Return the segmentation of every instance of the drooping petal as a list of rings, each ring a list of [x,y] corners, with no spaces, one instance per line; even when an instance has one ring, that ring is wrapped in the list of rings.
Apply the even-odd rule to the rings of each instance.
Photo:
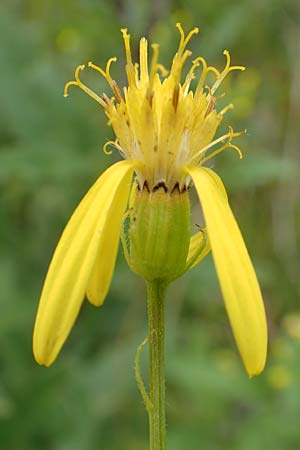
[[[102,306],[108,291],[113,273],[117,254],[120,237],[120,225],[127,205],[128,197],[130,205],[133,187],[130,196],[129,193],[130,185],[127,183],[127,188],[114,197],[110,207],[107,211],[107,218],[102,230],[98,245],[98,249],[96,257],[89,279],[86,292],[87,297],[90,303],[96,306]]]
[[[125,208],[129,191],[133,168],[131,162],[123,161],[112,166],[104,172],[84,197],[70,219],[63,233],[57,246],[46,277],[38,309],[33,336],[33,352],[38,363],[48,366],[53,362],[68,335],[79,312],[92,268],[94,264],[103,230],[107,225],[107,221],[111,214],[111,209]]]
[[[250,376],[257,375],[264,369],[267,349],[267,327],[264,306],[258,282],[248,253],[238,226],[224,194],[224,186],[220,178],[211,170],[201,167],[194,167],[187,169],[193,180],[202,206],[207,226],[210,243],[217,272],[230,321],[237,344],[246,369]]]

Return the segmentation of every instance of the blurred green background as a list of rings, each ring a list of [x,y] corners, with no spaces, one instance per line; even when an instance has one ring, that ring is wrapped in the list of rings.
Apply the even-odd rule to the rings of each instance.
[[[300,303],[299,216],[300,30],[300,3],[296,0],[153,0],[41,0],[2,0],[0,6],[0,242],[1,246],[0,261],[0,448],[12,450],[147,450],[147,417],[132,374],[135,349],[146,334],[145,283],[127,269],[121,250],[109,296],[100,310],[85,303],[75,328],[56,363],[50,368],[39,367],[32,359],[31,336],[36,308],[45,273],[60,233],[77,203],[100,173],[119,156],[104,156],[102,146],[112,133],[99,106],[74,87],[67,100],[62,97],[63,84],[70,79],[77,64],[91,60],[103,65],[109,56],[116,55],[120,59],[113,69],[114,76],[122,85],[124,56],[119,28],[130,28],[135,54],[139,37],[144,34],[161,44],[161,61],[168,65],[179,40],[175,24],[179,19],[186,29],[199,25],[201,33],[189,44],[195,55],[202,55],[219,68],[224,66],[223,48],[231,49],[233,63],[247,65],[247,72],[233,74],[223,87],[236,109],[228,114],[224,125],[232,124],[236,130],[247,128],[249,133],[238,141],[245,154],[241,163],[233,152],[228,152],[213,162],[228,187],[232,204],[255,264],[264,294],[270,331],[270,346],[267,368],[260,377],[249,380],[244,372],[234,345],[210,256],[199,266],[169,288],[167,311],[167,400],[169,450],[294,450],[300,447]],[[107,89],[103,80],[92,73],[84,78],[99,91]],[[143,372],[147,370],[147,351],[143,356]]]

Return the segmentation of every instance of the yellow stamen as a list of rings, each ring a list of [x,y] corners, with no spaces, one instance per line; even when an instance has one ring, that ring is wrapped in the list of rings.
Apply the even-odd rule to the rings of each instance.
[[[204,117],[206,117],[214,108],[217,102],[217,98],[219,97],[215,97],[212,92],[210,86],[206,85],[205,88],[206,89],[208,90],[208,94],[206,96],[207,103],[208,103],[206,112]]]
[[[232,110],[234,107],[235,106],[231,103],[232,104],[229,104],[222,109],[219,113],[219,115],[223,116],[228,110]]]
[[[153,52],[151,63],[150,78],[150,85],[152,85],[154,77],[157,72],[157,65],[159,53],[159,45],[155,43],[151,45]]]
[[[140,85],[139,84],[139,64],[137,63],[134,64],[135,81],[136,86]]]
[[[220,73],[215,67],[211,66],[207,66],[207,63],[204,57],[197,57],[193,62],[195,63],[199,61],[202,63],[202,71],[197,87],[195,94],[195,96],[197,96],[201,93],[202,93],[204,83],[209,72],[213,72],[216,75],[217,79],[220,77]]]
[[[182,29],[181,23],[177,22],[179,23],[176,23],[176,27],[179,31],[180,35],[180,40],[178,52],[180,52],[180,50],[184,48],[185,33],[184,32],[183,27]]]
[[[225,67],[223,71],[223,72],[227,72],[228,71],[230,67],[231,57],[229,51],[225,49],[223,52],[223,53],[226,57],[226,62]]]
[[[243,159],[243,154],[241,150],[238,146],[235,145],[230,142],[229,143],[229,147],[234,149],[235,150],[236,150],[239,155],[239,158],[242,159]]]
[[[111,145],[112,146],[118,150],[122,150],[119,144],[118,143],[118,139],[114,140],[116,141],[109,140],[111,141],[106,142],[103,147],[103,151],[106,155],[110,155],[114,152],[111,150],[107,150],[107,147]]]
[[[181,58],[181,70],[188,57],[192,55],[192,52],[188,50],[186,50],[183,54]]]
[[[124,41],[125,50],[126,56],[127,64],[132,64],[131,52],[130,45],[130,34],[129,36],[128,31],[126,28],[122,28],[121,31]]]
[[[173,60],[172,68],[171,69],[171,73],[175,79],[175,82],[179,84],[181,76],[182,69],[187,59],[192,53],[191,51],[187,50],[185,50],[183,54],[178,52],[175,56]]]
[[[211,143],[204,147],[194,155],[193,156],[192,161],[199,159],[201,155],[205,154],[208,150],[218,143],[223,141],[228,138],[228,143],[225,144],[226,146],[227,147],[223,146],[219,149],[218,149],[210,155],[201,159],[201,164],[209,159],[216,154],[215,153],[215,152],[219,152],[218,153],[228,147],[228,145],[234,137],[237,137],[242,135],[246,133],[246,130],[239,132],[234,132],[232,128],[233,127],[229,127],[229,132],[226,134],[211,142]]]
[[[115,80],[112,80],[112,84],[113,92],[114,92],[119,103],[121,103],[123,100],[123,98],[119,87]]]
[[[110,73],[110,67],[112,63],[117,61],[117,59],[116,57],[112,57],[107,61],[105,73],[106,73],[106,78],[109,84],[114,91],[114,81],[111,76]]]
[[[81,81],[79,78],[79,72],[85,68],[85,65],[80,65],[76,68],[74,78],[75,76],[75,81],[70,81],[65,84],[64,91],[64,97],[68,97],[68,91],[69,87],[73,85],[77,86],[81,89],[100,104],[101,106],[105,107],[108,105],[101,98],[83,83]]]
[[[184,183],[180,170],[181,164],[202,164],[229,147],[235,149],[241,157],[241,151],[231,143],[232,139],[242,133],[235,133],[230,127],[229,132],[211,142],[225,113],[233,107],[232,103],[217,109],[218,97],[216,91],[228,73],[234,70],[244,70],[244,66],[231,66],[231,59],[228,50],[223,51],[226,61],[221,71],[209,65],[202,56],[195,58],[186,71],[187,75],[182,79],[183,66],[192,52],[186,48],[191,38],[199,31],[197,27],[186,33],[179,22],[176,26],[180,35],[178,49],[175,55],[169,72],[159,62],[159,44],[152,44],[148,61],[149,44],[146,38],[142,37],[139,42],[139,61],[134,63],[130,42],[130,35],[125,28],[121,29],[125,47],[127,82],[122,91],[110,73],[111,63],[117,61],[115,57],[109,59],[104,69],[89,61],[88,66],[105,78],[113,92],[113,97],[109,98],[106,94],[97,95],[80,81],[79,76],[85,66],[78,66],[75,73],[75,79],[66,84],[64,93],[67,96],[70,85],[76,85],[102,105],[119,141],[105,143],[104,150],[105,154],[111,154],[111,146],[118,149],[124,158],[139,158],[144,165],[137,174],[142,184],[146,180],[154,185],[161,180],[173,186],[176,180],[181,187]],[[189,88],[196,74],[197,78],[195,92]]]
[[[183,85],[183,89],[184,91],[189,88],[189,86],[192,80],[195,78],[194,73],[195,69],[199,66],[199,64],[197,60],[194,60],[191,68],[187,74]]]
[[[148,68],[148,44],[147,40],[143,37],[140,41],[140,79],[143,84],[143,82],[147,83],[149,79]]]
[[[159,45],[155,43],[151,45],[151,47],[153,52],[152,56],[150,73],[149,84],[147,92],[147,95],[148,99],[152,99],[152,93],[154,78],[156,74],[158,69],[162,69],[164,67],[156,62],[158,62],[159,50]]]
[[[221,72],[218,78],[212,87],[212,91],[213,95],[214,93],[218,88],[228,73],[234,70],[239,70],[243,71],[247,68],[244,66],[230,66],[231,59],[230,54],[228,50],[224,50],[223,54],[226,56],[226,62],[224,70]]]
[[[206,96],[210,98],[210,99],[208,103],[206,112],[204,117],[205,117],[211,113],[215,107],[217,100],[215,97],[210,95],[211,96]]]
[[[176,26],[179,31],[180,35],[180,41],[177,53],[176,54],[173,59],[173,63],[172,65],[171,72],[175,79],[175,83],[180,82],[181,72],[186,59],[193,53],[185,49],[188,43],[193,35],[198,33],[200,29],[195,28],[189,32],[186,37],[182,27],[180,23],[177,23]]]
[[[181,25],[181,23],[176,23],[176,26],[180,33],[180,41],[178,50],[178,54],[182,54],[188,43],[193,35],[198,33],[199,32],[199,28],[196,27],[190,31],[186,37],[183,29]]]
[[[134,67],[132,61],[131,51],[130,44],[130,36],[126,28],[122,28],[121,31],[123,38],[124,42],[125,50],[127,65],[126,69],[129,87],[131,85],[135,85],[135,74]]]
[[[186,37],[184,41],[184,49],[188,43],[193,35],[198,34],[199,30],[199,29],[200,28],[196,27],[190,31]]]
[[[246,68],[245,66],[231,66],[228,71],[228,73],[234,70],[239,70],[243,71],[247,69]]]
[[[68,93],[69,87],[73,85],[78,87],[78,85],[76,81],[70,81],[66,83],[64,87],[64,94],[63,92],[64,97],[68,97],[69,94]]]
[[[244,66],[230,66],[231,58],[230,54],[228,50],[224,50],[223,53],[226,57],[227,58],[226,65],[223,72],[229,73],[231,71],[235,70],[239,70],[243,71],[247,68]]]
[[[101,98],[102,96],[103,101],[108,105],[112,102],[113,98],[110,99],[106,94],[107,93],[102,93]]]
[[[90,61],[88,63],[88,67],[93,69],[97,71],[107,80],[106,72],[99,66],[98,66],[94,64]]]
[[[88,61],[88,67],[94,69],[104,77],[113,91],[116,96],[117,100],[120,102],[123,100],[122,95],[118,86],[115,80],[113,80],[110,74],[110,69],[111,63],[116,61],[118,59],[115,57],[111,57],[108,61],[106,65],[106,70],[104,71],[101,67],[94,64],[90,61],[89,63]]]
[[[157,71],[159,70],[164,78],[165,77],[167,76],[169,72],[163,65],[164,64],[159,64],[161,63],[157,64]]]
[[[241,150],[236,146],[231,143],[232,142],[227,142],[227,143],[218,149],[217,149],[209,155],[201,160],[201,165],[202,165],[212,158],[228,148],[232,148],[237,151],[238,155],[239,153],[239,158],[242,159],[243,157]]]

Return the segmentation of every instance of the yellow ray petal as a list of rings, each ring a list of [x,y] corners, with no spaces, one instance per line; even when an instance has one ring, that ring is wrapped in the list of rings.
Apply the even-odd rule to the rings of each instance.
[[[214,260],[226,307],[237,344],[246,369],[250,376],[257,375],[264,369],[267,349],[267,327],[263,302],[258,282],[252,264],[239,229],[229,205],[224,195],[224,187],[220,178],[210,170],[202,167],[187,168],[194,182],[203,209]]]
[[[117,254],[120,236],[120,226],[128,201],[130,186],[126,178],[121,187],[114,197],[107,211],[106,221],[105,222],[102,229],[100,239],[98,245],[98,249],[95,261],[88,282],[86,293],[89,302],[96,306],[102,306],[108,291],[113,273]]]
[[[128,194],[133,169],[131,162],[123,161],[112,166],[104,172],[82,200],[69,221],[60,239],[51,262],[46,278],[41,296],[36,319],[33,338],[33,352],[37,362],[48,366],[53,362],[71,329],[80,309],[90,274],[95,260],[102,231],[106,225],[107,218],[112,205],[116,205],[115,197],[121,200]]]

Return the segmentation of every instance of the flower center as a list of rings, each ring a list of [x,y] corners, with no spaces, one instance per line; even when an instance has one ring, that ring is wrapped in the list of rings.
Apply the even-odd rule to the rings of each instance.
[[[229,52],[225,49],[226,63],[222,72],[212,66],[208,66],[205,59],[201,56],[194,59],[186,77],[182,80],[182,69],[191,53],[186,47],[192,36],[198,33],[198,28],[193,29],[186,36],[180,24],[176,24],[180,34],[180,41],[169,72],[159,62],[159,45],[152,44],[152,55],[150,69],[148,65],[148,42],[144,37],[140,41],[140,49],[139,63],[133,63],[131,54],[130,37],[126,29],[122,29],[126,58],[126,70],[128,85],[121,90],[110,74],[110,66],[117,58],[109,58],[105,70],[89,61],[88,67],[100,73],[107,81],[114,95],[110,98],[104,93],[100,96],[92,91],[81,81],[79,75],[85,66],[78,66],[75,72],[75,80],[68,82],[65,87],[64,95],[68,96],[68,90],[71,85],[77,85],[103,107],[116,136],[116,140],[107,142],[104,147],[104,152],[109,154],[108,146],[116,148],[124,158],[135,162],[138,181],[141,189],[147,185],[150,192],[160,186],[170,192],[178,185],[179,192],[187,188],[190,182],[184,167],[203,164],[227,148],[234,148],[242,158],[241,150],[231,141],[242,133],[237,133],[229,126],[229,132],[216,139],[215,135],[225,113],[234,106],[230,103],[218,112],[216,108],[218,99],[215,95],[226,75],[234,70],[244,70],[244,66],[231,66]],[[195,90],[190,89],[191,81],[195,78],[199,66],[203,66]],[[207,77],[211,73],[215,79],[211,86],[206,85]],[[219,144],[219,148],[212,149]]]

